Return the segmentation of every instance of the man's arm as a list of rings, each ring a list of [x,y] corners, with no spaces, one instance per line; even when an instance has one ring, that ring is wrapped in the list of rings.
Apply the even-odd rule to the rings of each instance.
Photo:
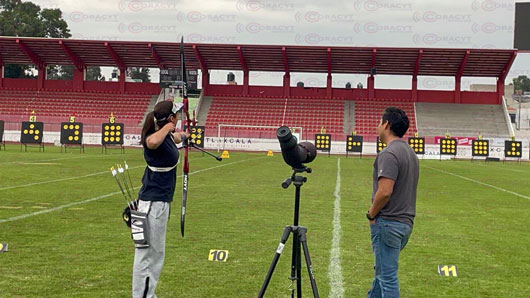
[[[385,177],[381,177],[378,181],[378,189],[375,194],[374,198],[373,203],[369,211],[370,217],[375,218],[380,211],[388,202],[393,191],[394,184],[394,180]],[[375,220],[372,220],[371,223],[375,223]]]

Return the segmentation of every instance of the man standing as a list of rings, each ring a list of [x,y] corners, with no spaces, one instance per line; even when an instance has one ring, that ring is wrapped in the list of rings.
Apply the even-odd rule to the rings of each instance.
[[[397,275],[399,255],[407,243],[411,234],[416,210],[416,201],[419,172],[419,162],[415,153],[407,142],[402,139],[409,127],[409,120],[404,111],[394,107],[389,107],[385,111],[377,130],[380,140],[388,145],[379,153],[374,163],[373,172],[373,184],[372,205],[366,215],[370,223],[371,240],[375,261],[375,276],[367,298],[399,298],[399,284]]]

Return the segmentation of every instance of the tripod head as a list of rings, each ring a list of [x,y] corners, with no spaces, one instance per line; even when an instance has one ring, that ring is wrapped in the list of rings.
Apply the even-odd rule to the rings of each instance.
[[[311,173],[313,169],[304,166],[301,168],[297,168],[293,167],[293,172],[292,176],[284,180],[281,185],[283,189],[287,189],[291,184],[293,181],[295,184],[295,186],[300,186],[305,182],[307,181],[307,178],[302,176],[298,176],[297,174],[306,172],[307,173]]]

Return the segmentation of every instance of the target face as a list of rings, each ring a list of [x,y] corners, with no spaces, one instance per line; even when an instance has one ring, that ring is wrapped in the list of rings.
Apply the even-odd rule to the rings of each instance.
[[[458,144],[456,139],[454,138],[447,138],[445,139],[441,139],[440,142],[440,154],[443,155],[451,155],[455,156],[457,154]]]
[[[473,140],[472,143],[472,156],[481,157],[487,157],[489,154],[489,141],[487,140]]]
[[[421,155],[425,154],[425,138],[413,137],[415,138],[409,138],[408,141],[409,144],[416,154]]]
[[[353,152],[362,153],[363,141],[363,137],[361,136],[347,136],[346,145],[346,151],[349,152]]]
[[[317,149],[317,150],[326,151],[330,151],[331,149],[331,134],[315,134],[315,145]]]
[[[64,122],[62,123],[61,124],[61,136],[60,138],[61,144],[82,144],[83,128],[83,123],[78,123]]]
[[[123,137],[124,127],[123,123],[103,123],[102,126],[102,145],[123,145]]]
[[[522,142],[520,141],[505,141],[505,157],[520,158],[522,157]]]
[[[197,147],[204,148],[204,144],[205,128],[204,126],[192,126],[190,129],[190,137],[192,141],[193,142],[194,142]]]
[[[43,131],[43,123],[41,122],[22,122],[21,133],[21,137],[20,142],[24,144],[32,143],[33,144],[40,144],[42,143]]]

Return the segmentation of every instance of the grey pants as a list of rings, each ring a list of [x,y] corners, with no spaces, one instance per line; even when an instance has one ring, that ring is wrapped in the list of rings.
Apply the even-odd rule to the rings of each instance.
[[[146,248],[136,248],[133,269],[132,298],[137,298],[152,297],[156,298],[155,290],[164,263],[165,249],[166,231],[169,215],[170,203],[158,201],[148,202],[139,200],[139,209],[142,210],[142,204],[151,204],[148,214],[149,242],[150,247]]]

